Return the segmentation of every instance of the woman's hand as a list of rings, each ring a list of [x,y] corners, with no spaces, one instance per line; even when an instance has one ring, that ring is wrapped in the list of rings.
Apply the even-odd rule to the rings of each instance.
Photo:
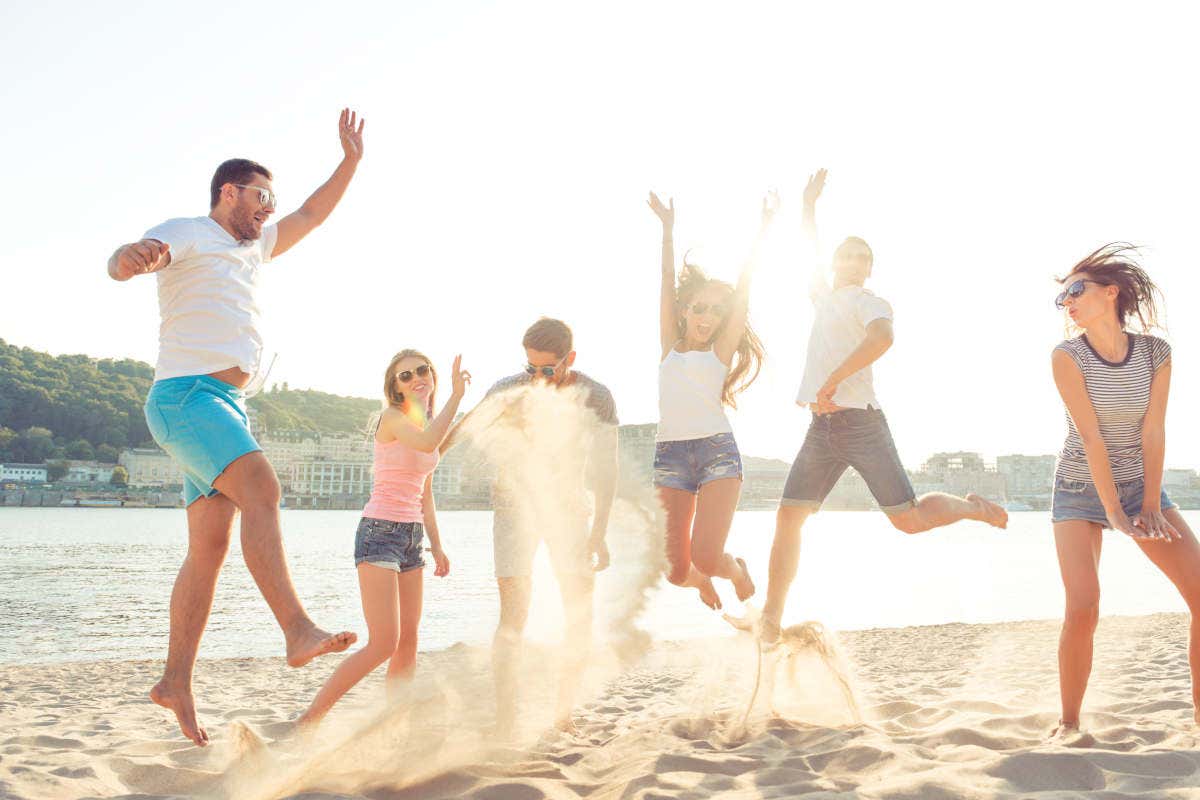
[[[1142,528],[1135,526],[1123,510],[1119,510],[1106,512],[1106,516],[1110,527],[1114,530],[1125,534],[1136,540],[1144,540],[1152,538]]]
[[[648,204],[651,209],[661,221],[665,235],[670,233],[673,229],[675,211],[673,204],[673,198],[669,198],[669,205],[664,205],[654,192],[649,192]]]
[[[465,391],[471,380],[471,373],[461,368],[462,357],[460,353],[455,359],[452,368],[452,394],[460,399],[465,395]]]
[[[1168,522],[1160,509],[1149,509],[1143,508],[1142,512],[1135,517],[1132,524],[1143,532],[1146,537],[1169,542],[1175,539],[1182,539],[1182,535]]]
[[[804,191],[803,197],[803,201],[805,208],[814,208],[817,201],[823,190],[827,173],[826,169],[820,169],[811,175]]]
[[[441,547],[434,547],[431,551],[435,564],[434,577],[446,577],[450,570],[450,561]]]

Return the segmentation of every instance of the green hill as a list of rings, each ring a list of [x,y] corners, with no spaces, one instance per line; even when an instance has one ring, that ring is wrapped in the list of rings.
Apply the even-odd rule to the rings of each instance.
[[[141,406],[153,380],[153,367],[135,360],[95,359],[85,355],[54,356],[27,348],[20,348],[0,339],[0,461],[40,463],[48,459],[75,458],[114,461],[121,448],[151,444]],[[285,384],[251,398],[247,404],[258,412],[261,425],[266,430],[298,429],[324,433],[361,431],[370,415],[380,407],[376,400],[340,396],[312,390],[291,390]]]

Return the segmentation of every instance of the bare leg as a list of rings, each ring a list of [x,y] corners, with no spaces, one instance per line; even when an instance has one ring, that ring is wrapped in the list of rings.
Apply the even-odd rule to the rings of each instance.
[[[964,498],[934,491],[919,498],[915,507],[907,510],[888,514],[889,520],[899,531],[914,534],[949,525],[964,519],[977,520],[1002,529],[1007,527],[1008,514],[1001,506],[971,492]]]
[[[208,744],[208,734],[197,723],[192,692],[192,676],[198,649],[210,612],[217,580],[228,550],[236,507],[226,497],[218,496],[199,498],[187,508],[189,538],[187,555],[175,581],[170,604],[170,628],[167,660],[162,679],[151,689],[150,696],[154,702],[173,711],[176,715],[184,735],[200,747]]]
[[[510,736],[515,728],[517,713],[517,679],[523,633],[527,620],[531,597],[531,577],[497,578],[501,605],[499,624],[494,638],[492,659],[497,703],[497,733],[504,738]]]
[[[1152,561],[1175,585],[1189,607],[1190,614],[1189,661],[1191,676],[1194,719],[1200,725],[1200,543],[1178,510],[1172,509],[1163,513],[1168,522],[1182,535],[1182,539],[1169,542],[1153,541],[1137,541],[1140,547]]]
[[[570,574],[560,573],[557,578],[564,606],[565,628],[564,645],[565,649],[555,714],[555,724],[559,729],[572,733],[576,731],[572,717],[572,713],[590,653],[592,629],[594,582],[594,576],[590,574]]]
[[[1101,550],[1102,534],[1101,525],[1081,520],[1073,520],[1054,524],[1055,541],[1066,598],[1066,606],[1059,646],[1059,667],[1062,710],[1061,725],[1078,728],[1080,711],[1092,667],[1094,634],[1099,615],[1099,597],[1098,568]]]
[[[662,487],[658,487],[658,497],[666,513],[668,573],[668,581],[677,586],[695,588],[699,591],[701,601],[711,608],[718,610],[721,606],[720,599],[709,577],[696,569],[692,562],[692,525],[696,510],[696,495],[683,490]]]
[[[745,600],[754,594],[755,588],[744,561],[728,554],[724,550],[741,490],[741,480],[736,478],[727,478],[712,481],[701,486],[698,494],[697,509],[692,531],[693,563],[700,572],[711,577],[722,577],[732,582],[739,600]]]
[[[399,575],[397,581],[399,609],[399,638],[395,649],[391,656],[387,672],[389,691],[393,691],[398,684],[411,679],[414,673],[418,643],[418,629],[422,613],[423,597],[423,570],[415,569]]]
[[[291,580],[283,548],[279,515],[280,487],[275,472],[260,450],[242,456],[229,465],[214,483],[214,487],[233,502],[242,512],[241,541],[246,564],[285,635],[288,665],[295,667],[303,666],[318,655],[346,650],[358,638],[351,632],[330,634],[316,627],[303,608]]]
[[[812,511],[811,507],[781,505],[777,512],[776,529],[770,557],[767,596],[762,615],[762,639],[773,641],[778,638],[781,620],[788,592],[797,574],[801,543],[801,527]]]
[[[300,725],[315,725],[344,694],[391,656],[396,649],[400,631],[397,584],[397,573],[387,568],[361,563],[358,567],[361,601],[369,637],[366,645],[343,660],[318,692],[310,706],[299,719]]]

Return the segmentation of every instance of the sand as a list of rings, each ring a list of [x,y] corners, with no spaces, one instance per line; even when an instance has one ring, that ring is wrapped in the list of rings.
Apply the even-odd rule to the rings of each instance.
[[[215,743],[202,751],[182,739],[169,716],[145,698],[162,664],[150,661],[0,667],[0,797],[44,800],[87,797],[374,798],[650,798],[739,797],[988,798],[1200,798],[1200,733],[1192,722],[1184,615],[1102,619],[1083,723],[1091,737],[1071,747],[1045,741],[1057,718],[1056,621],[875,630],[836,635],[854,695],[848,701],[827,664],[808,650],[790,660],[768,653],[758,701],[747,717],[756,664],[755,651],[745,636],[695,642],[658,643],[629,666],[601,654],[590,673],[577,736],[549,732],[554,652],[532,646],[526,651],[525,727],[514,743],[498,746],[487,736],[492,714],[487,650],[462,646],[419,655],[418,675],[406,698],[387,708],[380,670],[351,693],[312,740],[289,738],[290,725],[336,662],[329,659],[295,672],[278,659],[201,660],[196,686],[200,712]]]

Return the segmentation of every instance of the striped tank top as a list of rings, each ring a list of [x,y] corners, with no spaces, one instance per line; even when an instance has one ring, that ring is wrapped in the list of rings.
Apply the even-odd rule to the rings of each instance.
[[[1066,340],[1054,348],[1069,354],[1082,373],[1089,398],[1097,416],[1101,436],[1105,444],[1114,481],[1120,483],[1143,478],[1142,425],[1149,402],[1151,384],[1154,374],[1170,357],[1170,344],[1154,336],[1129,334],[1130,344],[1125,359],[1119,363],[1109,362],[1096,353],[1084,335]],[[1056,477],[1092,483],[1082,440],[1068,411],[1067,416],[1068,435],[1057,460]]]

